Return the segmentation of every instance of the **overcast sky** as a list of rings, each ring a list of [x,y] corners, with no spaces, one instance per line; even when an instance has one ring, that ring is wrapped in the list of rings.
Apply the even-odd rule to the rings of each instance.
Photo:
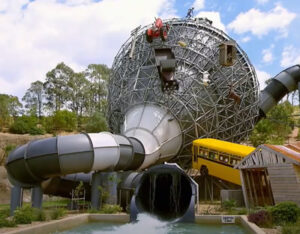
[[[280,1],[264,0],[193,0],[187,1],[177,0],[85,0],[0,0],[0,93],[5,93],[15,95],[21,99],[31,82],[38,80],[44,81],[46,72],[52,69],[60,62],[64,62],[76,71],[84,70],[89,63],[101,63],[111,66],[114,57],[122,45],[130,35],[131,30],[140,25],[152,23],[155,17],[169,18],[174,17],[185,17],[189,7],[194,7],[196,16],[207,17],[213,21],[213,25],[223,30],[230,36],[236,40],[248,55],[256,70],[262,89],[266,79],[277,74],[283,69],[295,64],[300,64],[300,5],[298,0],[284,0]]]

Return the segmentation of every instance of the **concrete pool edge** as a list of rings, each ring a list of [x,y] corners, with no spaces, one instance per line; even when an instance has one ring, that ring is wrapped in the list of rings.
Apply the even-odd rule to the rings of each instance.
[[[37,234],[58,232],[68,230],[81,225],[85,224],[89,222],[106,222],[125,223],[129,222],[129,214],[82,214],[74,215],[57,220],[53,220],[48,222],[34,223],[30,226],[20,227],[11,231],[7,230],[6,234]],[[256,225],[247,221],[247,216],[243,215],[235,216],[237,224],[241,224],[244,228],[253,233],[264,234],[262,233],[266,233]],[[195,223],[202,224],[200,223],[213,224],[221,224],[222,215],[195,215]]]
[[[235,217],[235,224],[240,224],[244,228],[252,233],[262,234],[266,234],[265,233],[260,227],[259,228],[256,224],[249,222],[246,215],[196,215],[195,218],[195,223],[202,224],[222,224],[222,217],[225,216],[231,216]]]

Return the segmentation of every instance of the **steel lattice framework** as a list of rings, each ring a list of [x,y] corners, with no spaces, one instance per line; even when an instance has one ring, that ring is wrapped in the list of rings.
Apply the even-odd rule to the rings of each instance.
[[[237,142],[244,141],[255,125],[258,114],[258,92],[259,88],[255,71],[243,50],[237,44],[237,57],[233,66],[226,67],[219,64],[219,44],[232,39],[223,32],[211,26],[210,22],[204,19],[198,18],[195,19],[174,19],[163,21],[170,25],[167,42],[156,38],[151,44],[146,41],[145,32],[150,25],[137,29],[122,47],[116,56],[112,68],[112,74],[109,85],[109,92],[108,121],[112,131],[117,133],[121,131],[124,115],[133,105],[149,103],[155,104],[167,109],[180,123],[184,139],[181,153],[175,160],[180,163],[191,161],[188,151],[193,140],[197,138],[208,137]],[[176,58],[176,65],[175,78],[179,83],[179,90],[163,92],[161,88],[161,82],[155,62],[154,52],[155,48],[171,48]],[[239,95],[241,101],[239,104],[229,97],[230,87],[233,87],[235,93]],[[208,79],[208,86],[204,81],[205,74],[209,74]],[[134,51],[130,50],[135,42]]]

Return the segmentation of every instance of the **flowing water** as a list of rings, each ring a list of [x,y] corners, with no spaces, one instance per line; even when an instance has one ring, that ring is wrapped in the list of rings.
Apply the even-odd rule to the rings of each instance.
[[[192,234],[207,233],[241,234],[245,234],[249,233],[240,226],[228,224],[224,225],[197,224],[193,223],[186,223],[164,222],[145,214],[138,214],[138,221],[134,223],[121,224],[113,223],[90,223],[61,233],[64,234],[96,234],[100,233],[115,234],[177,234],[188,233]]]

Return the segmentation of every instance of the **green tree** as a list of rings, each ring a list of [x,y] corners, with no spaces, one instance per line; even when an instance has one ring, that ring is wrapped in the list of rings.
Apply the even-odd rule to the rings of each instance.
[[[46,80],[44,84],[45,95],[47,102],[46,104],[48,108],[52,111],[58,111],[62,109],[62,108],[66,106],[66,102],[68,99],[68,95],[70,92],[69,85],[68,87],[68,82],[73,75],[74,77],[74,71],[69,67],[63,63],[59,63],[53,70],[49,71],[46,75]]]
[[[15,118],[20,114],[22,114],[22,105],[19,101],[18,97],[10,95],[4,94],[0,94],[0,129],[2,129],[4,127],[9,125],[12,120],[12,117]]]
[[[291,116],[293,112],[293,106],[287,101],[284,102],[276,106],[268,113],[266,118],[261,120],[255,127],[250,137],[251,143],[255,146],[266,143],[273,144],[283,144],[285,141],[288,135],[292,130],[295,123]]]
[[[42,114],[43,102],[44,91],[43,87],[43,83],[40,81],[36,81],[32,83],[30,87],[26,92],[22,99],[26,104],[25,103],[25,108],[27,108],[29,114],[32,114],[41,118]]]
[[[101,64],[90,64],[86,70],[85,71],[85,75],[87,79],[90,83],[90,86],[88,94],[88,101],[86,104],[88,111],[89,115],[90,115],[95,112],[100,112],[104,113],[106,111],[107,95],[107,86],[109,78],[110,73],[110,69],[105,65]]]
[[[76,115],[82,117],[82,116],[86,109],[86,106],[88,94],[90,92],[89,87],[89,83],[85,77],[84,73],[74,73],[69,79],[67,84],[69,88],[68,92],[69,92],[68,96],[69,106],[68,104],[69,109],[73,111]]]

